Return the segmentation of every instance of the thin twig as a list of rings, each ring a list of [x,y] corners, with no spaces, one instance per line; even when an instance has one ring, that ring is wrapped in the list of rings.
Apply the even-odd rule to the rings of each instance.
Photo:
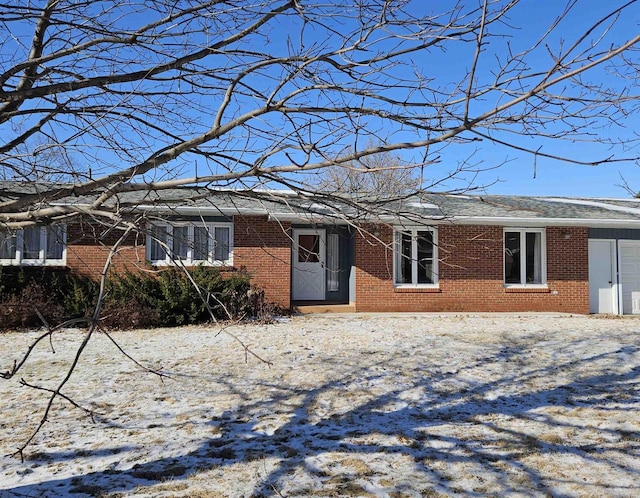
[[[11,456],[19,455],[22,462],[24,462],[24,450],[31,444],[46,422],[51,411],[54,401],[59,397],[69,400],[61,391],[71,377],[77,365],[97,326],[106,288],[106,281],[108,272],[114,256],[117,252],[120,246],[133,229],[133,225],[127,226],[127,228],[112,247],[108,255],[102,271],[98,297],[88,329],[83,340],[77,350],[73,360],[65,376],[55,389],[51,390],[37,386],[24,383],[30,387],[46,391],[51,393],[47,405],[41,418],[36,428],[29,437]],[[45,337],[51,332],[47,332],[43,337]]]
[[[95,423],[94,416],[95,415],[105,416],[104,415],[88,408],[84,407],[75,401],[70,397],[58,391],[57,396],[65,400],[75,407],[81,410],[91,417],[93,423],[94,421]],[[20,384],[33,389],[51,393],[51,394],[55,394],[55,390],[27,382],[24,378],[20,378]]]
[[[55,353],[53,346],[51,337],[54,332],[72,325],[86,322],[90,319],[84,317],[83,318],[79,318],[68,320],[52,328],[34,340],[34,341],[28,348],[19,363],[14,358],[14,363],[12,369],[3,373],[0,373],[0,378],[9,379],[13,377],[27,361],[34,348],[45,338],[49,337],[52,352]]]
[[[100,327],[100,331],[108,338],[125,357],[131,361],[137,366],[146,372],[154,374],[160,377],[162,382],[164,377],[170,378],[171,375],[145,366],[143,365],[124,350],[120,345],[109,333],[104,327]]]

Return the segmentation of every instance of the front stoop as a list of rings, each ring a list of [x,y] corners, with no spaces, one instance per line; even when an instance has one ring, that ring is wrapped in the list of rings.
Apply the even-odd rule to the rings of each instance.
[[[297,313],[304,314],[312,314],[335,313],[355,313],[356,309],[355,304],[316,304],[312,305],[295,305],[294,309]]]

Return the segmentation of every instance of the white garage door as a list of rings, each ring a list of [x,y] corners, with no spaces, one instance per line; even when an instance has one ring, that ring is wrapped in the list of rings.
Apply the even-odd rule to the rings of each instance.
[[[636,292],[640,292],[640,242],[636,241],[619,241],[620,261],[620,276],[622,291],[623,313],[630,314],[633,312],[632,298],[632,293]]]

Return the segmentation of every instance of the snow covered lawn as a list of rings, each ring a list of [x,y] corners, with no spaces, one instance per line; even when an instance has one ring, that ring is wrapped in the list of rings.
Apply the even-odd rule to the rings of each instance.
[[[300,316],[272,325],[241,325],[230,330],[273,364],[270,368],[244,353],[233,339],[210,328],[200,327],[114,333],[123,348],[143,363],[171,375],[162,382],[125,359],[103,335],[95,336],[65,393],[102,415],[95,422],[60,400],[42,432],[27,451],[25,463],[8,456],[30,435],[46,402],[46,394],[19,386],[18,379],[0,380],[0,497],[115,496],[181,497],[344,496],[434,497],[455,495],[534,496],[640,496],[640,320],[561,316],[476,315],[332,316]],[[54,338],[55,355],[43,344],[21,376],[28,381],[55,387],[83,334],[69,329]],[[0,371],[7,371],[34,334],[0,335]]]

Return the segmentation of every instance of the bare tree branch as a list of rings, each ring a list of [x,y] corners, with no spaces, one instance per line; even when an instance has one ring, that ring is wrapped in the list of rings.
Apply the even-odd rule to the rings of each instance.
[[[45,391],[50,393],[49,400],[37,426],[26,441],[17,449],[13,456],[19,455],[22,461],[24,461],[24,451],[31,443],[40,431],[47,421],[54,402],[58,397],[63,398],[84,411],[93,416],[93,411],[82,408],[67,396],[62,393],[62,390],[70,379],[75,369],[99,322],[101,309],[104,297],[105,287],[108,271],[111,265],[112,260],[119,247],[129,234],[132,227],[129,230],[125,231],[112,248],[108,256],[104,266],[100,283],[100,289],[98,297],[89,327],[81,343],[77,349],[73,360],[67,370],[66,374],[55,389],[50,389],[31,384],[22,379],[21,383],[26,386]],[[51,332],[44,335],[49,336]],[[31,346],[29,353],[33,348]]]
[[[16,453],[21,455],[46,422],[56,398],[74,401],[62,392],[99,323],[108,270],[122,240],[133,233],[147,237],[151,221],[142,204],[163,191],[189,186],[181,203],[208,198],[214,206],[216,193],[231,189],[239,198],[293,206],[282,186],[319,203],[333,219],[362,231],[357,216],[400,214],[384,203],[427,190],[465,191],[484,186],[478,179],[481,172],[509,163],[511,153],[589,166],[639,161],[636,119],[640,106],[638,80],[640,35],[627,22],[640,17],[640,0],[604,4],[598,12],[582,0],[568,0],[550,6],[546,25],[527,22],[530,3],[514,0],[430,4],[408,0],[301,1],[297,0],[121,1],[21,0],[0,5],[0,24],[7,34],[0,39],[0,181],[24,181],[25,188],[4,187],[0,194],[0,228],[4,231],[56,223],[89,220],[116,239],[101,275],[99,297],[76,357],[57,387],[50,389],[23,380],[23,385],[47,392],[51,396],[38,426]],[[48,326],[1,377],[9,380],[24,368],[35,348],[61,328],[78,322]],[[224,303],[197,286],[185,267],[186,274],[214,320],[213,308]],[[269,364],[222,323],[219,328],[240,344],[245,354]],[[492,146],[505,152],[503,157],[483,165],[481,153]],[[105,331],[123,355],[161,378],[166,374],[142,366]],[[582,154],[585,145],[594,153],[588,161]],[[338,200],[351,210],[348,214],[335,207]],[[345,196],[345,189],[366,195]]]
[[[197,184],[227,186],[289,181],[290,175],[350,163],[384,152],[399,152],[416,169],[435,162],[444,146],[471,143],[480,136],[498,146],[533,155],[549,140],[602,141],[611,149],[590,162],[596,164],[638,159],[636,155],[621,153],[637,138],[589,132],[596,121],[623,128],[638,104],[637,91],[602,78],[608,68],[635,65],[639,36],[626,37],[615,26],[638,9],[636,0],[613,6],[607,14],[585,21],[581,31],[574,16],[581,6],[580,0],[567,1],[527,47],[512,53],[512,37],[523,3],[516,1],[485,2],[479,6],[458,5],[440,12],[428,12],[410,2],[357,2],[352,6],[264,0],[248,5],[213,0],[199,4],[158,2],[144,14],[137,6],[106,1],[74,4],[61,0],[40,7],[19,4],[13,12],[0,8],[0,21],[34,25],[29,37],[22,30],[0,47],[5,53],[0,81],[2,136],[0,158],[7,179],[31,179],[32,164],[38,164],[38,142],[64,151],[81,166],[68,169],[70,183],[50,186],[46,191],[2,200],[3,222],[28,222],[22,213],[32,213],[30,221],[78,212],[70,206],[51,214],[46,206],[72,196],[96,196],[90,209],[99,212],[116,193],[143,188],[151,190]],[[438,68],[443,50],[469,54],[469,70]],[[566,42],[556,39],[561,28],[570,21],[578,34]],[[547,158],[580,163],[572,154],[545,152]],[[539,138],[543,143],[523,147],[518,136]],[[416,161],[411,151],[433,150],[431,157]],[[205,165],[194,175],[193,158],[204,157]],[[361,141],[382,145],[361,148]]]

